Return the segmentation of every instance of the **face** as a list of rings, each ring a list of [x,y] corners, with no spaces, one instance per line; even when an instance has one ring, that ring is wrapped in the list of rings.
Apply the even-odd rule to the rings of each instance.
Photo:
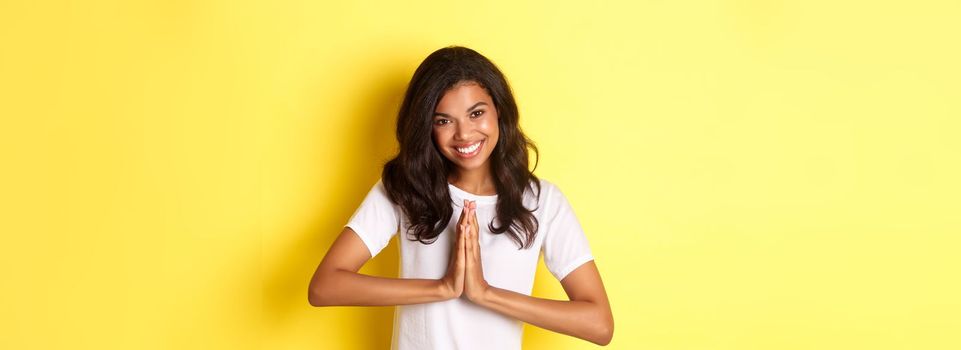
[[[445,157],[456,165],[459,171],[469,171],[489,169],[489,158],[498,140],[499,133],[497,112],[491,97],[481,86],[473,82],[469,82],[456,85],[444,94],[436,107],[433,119],[433,137],[438,148]]]

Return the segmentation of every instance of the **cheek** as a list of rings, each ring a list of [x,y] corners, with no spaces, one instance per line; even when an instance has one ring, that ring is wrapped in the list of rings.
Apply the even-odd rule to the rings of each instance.
[[[495,140],[498,138],[499,134],[498,124],[496,118],[487,118],[481,126],[483,133],[487,135],[490,139]]]
[[[434,128],[432,131],[433,138],[436,145],[442,148],[446,148],[447,142],[450,138],[445,131],[441,128]]]
[[[477,121],[475,125],[476,130],[483,133],[488,136],[491,136],[491,132],[496,128],[496,118],[486,117],[487,118],[482,118]]]

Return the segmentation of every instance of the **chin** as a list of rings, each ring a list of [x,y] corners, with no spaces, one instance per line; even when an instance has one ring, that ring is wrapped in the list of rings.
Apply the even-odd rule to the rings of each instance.
[[[481,168],[488,162],[488,158],[480,159],[463,160],[457,159],[459,160],[451,160],[455,167],[462,170],[473,170]]]

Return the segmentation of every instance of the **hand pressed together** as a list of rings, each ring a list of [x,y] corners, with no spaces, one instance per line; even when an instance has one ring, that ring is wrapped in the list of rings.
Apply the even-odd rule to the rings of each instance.
[[[468,219],[462,230],[466,233],[465,252],[466,262],[465,270],[464,293],[470,301],[477,302],[482,301],[487,291],[490,287],[484,278],[479,241],[479,226],[477,222],[476,211],[476,202],[469,202]]]
[[[476,215],[476,202],[465,200],[456,228],[457,234],[456,243],[452,246],[451,257],[446,275],[440,280],[449,298],[456,298],[465,295],[471,301],[478,302],[482,300],[490,287],[484,278],[479,241],[479,228]]]
[[[444,293],[447,298],[457,298],[462,295],[464,288],[464,276],[466,264],[466,254],[465,249],[466,235],[462,230],[467,219],[467,206],[465,199],[465,204],[460,215],[456,229],[456,241],[452,246],[447,271],[444,277],[440,279],[441,284]]]

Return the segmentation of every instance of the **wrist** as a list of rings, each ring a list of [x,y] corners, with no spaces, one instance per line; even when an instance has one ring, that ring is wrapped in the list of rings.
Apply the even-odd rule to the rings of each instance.
[[[435,292],[435,296],[442,301],[451,299],[455,297],[455,292],[450,286],[444,278],[436,280],[435,287],[436,291]]]
[[[487,285],[483,288],[476,288],[478,289],[468,295],[468,299],[472,302],[481,306],[485,306],[490,302],[494,292],[494,286]]]
[[[485,306],[489,305],[496,296],[495,294],[496,292],[495,287],[488,285],[489,286],[485,289],[484,289],[481,295],[482,302]]]

